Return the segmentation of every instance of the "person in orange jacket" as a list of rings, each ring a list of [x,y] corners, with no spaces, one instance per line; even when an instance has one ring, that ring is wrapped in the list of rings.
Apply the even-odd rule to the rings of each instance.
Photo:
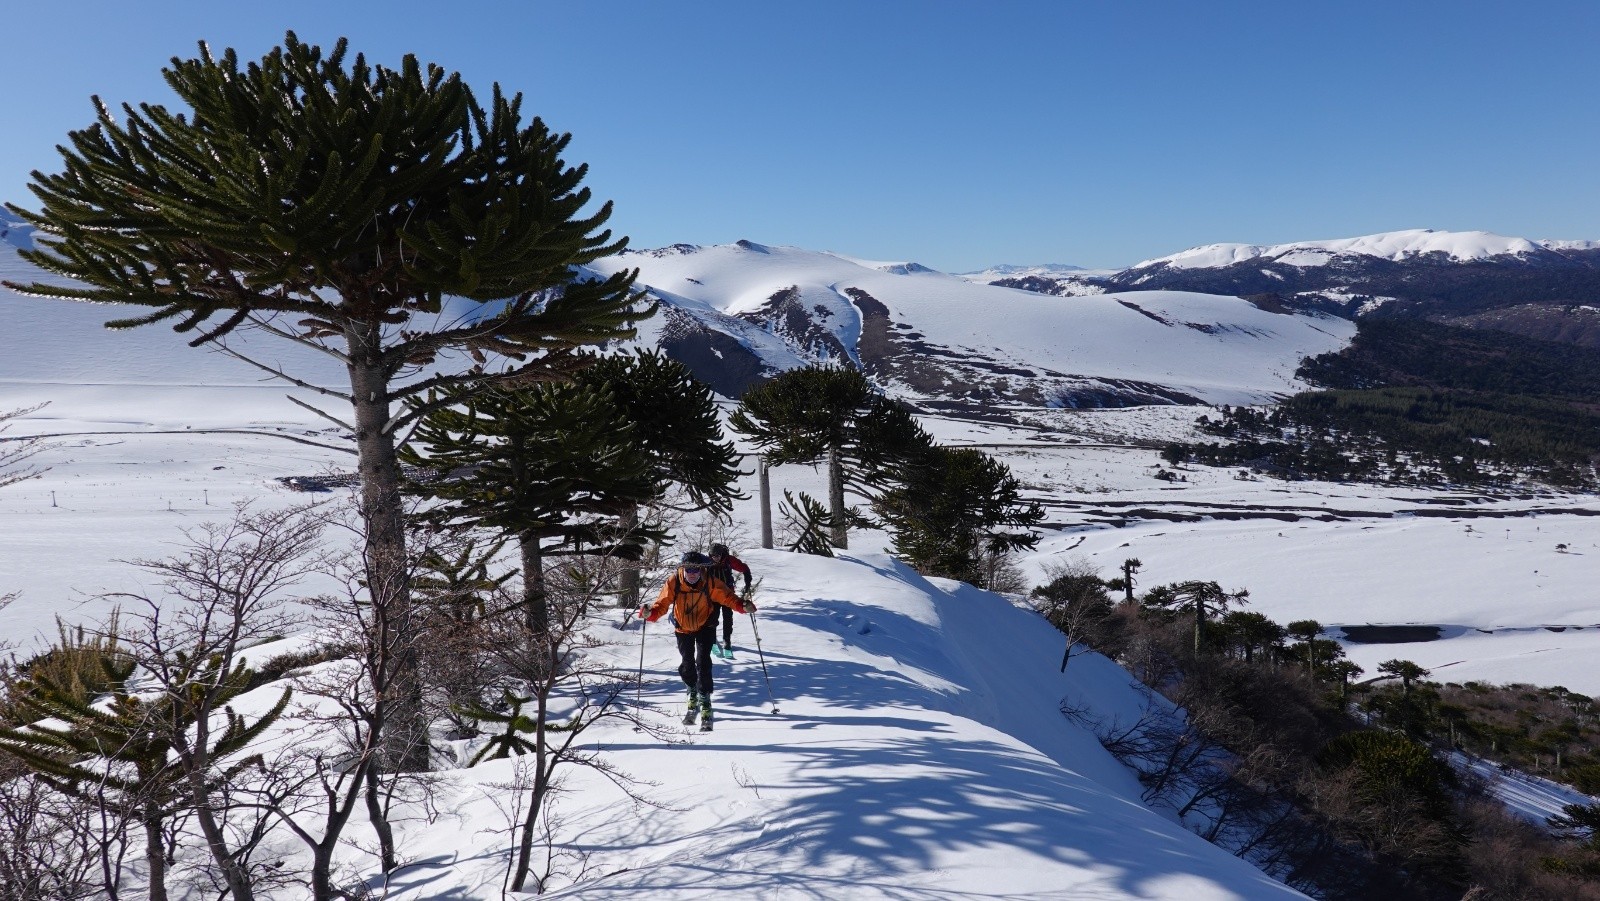
[[[710,730],[712,716],[711,695],[713,690],[711,649],[716,637],[716,613],[719,607],[726,607],[740,613],[749,613],[755,609],[753,602],[740,599],[726,583],[707,574],[711,561],[703,553],[691,552],[683,556],[681,565],[663,586],[655,602],[641,607],[637,615],[650,622],[656,622],[670,607],[681,658],[679,674],[688,689],[689,710],[684,723],[693,723],[697,715],[702,717],[701,730]]]

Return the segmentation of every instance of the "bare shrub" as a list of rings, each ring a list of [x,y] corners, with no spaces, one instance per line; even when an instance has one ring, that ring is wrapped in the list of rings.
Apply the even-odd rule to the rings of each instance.
[[[40,438],[31,437],[16,439],[6,439],[0,446],[0,488],[39,476],[48,470],[32,465],[25,465],[29,459],[47,449],[48,445]],[[9,429],[14,420],[37,411],[47,405],[42,403],[31,407],[0,412],[0,434]]]

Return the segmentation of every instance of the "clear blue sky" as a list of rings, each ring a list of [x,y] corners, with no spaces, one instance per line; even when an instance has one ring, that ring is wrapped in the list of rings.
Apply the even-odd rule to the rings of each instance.
[[[199,39],[258,58],[293,28],[304,41],[327,44],[344,35],[373,61],[394,64],[406,53],[460,72],[481,93],[494,81],[527,96],[527,109],[574,136],[567,159],[590,163],[589,187],[617,204],[613,224],[638,247],[751,240],[964,271],[1002,262],[1122,266],[1208,242],[1279,243],[1423,227],[1545,238],[1600,239],[1600,3],[1354,0],[1339,3],[1015,0],[686,0],[385,2],[276,0],[266,3],[101,1],[10,4],[0,15],[4,70],[0,107],[0,198],[31,206],[27,173],[59,168],[54,146],[93,118],[89,100],[173,102],[158,72],[173,55],[192,57]]]

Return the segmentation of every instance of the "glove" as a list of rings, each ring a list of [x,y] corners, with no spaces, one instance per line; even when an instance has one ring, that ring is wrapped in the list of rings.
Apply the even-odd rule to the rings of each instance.
[[[746,598],[741,600],[747,614],[755,612],[756,607],[752,599]]]
[[[649,606],[642,606],[636,613],[637,617],[643,620],[649,620],[649,616],[650,610]]]

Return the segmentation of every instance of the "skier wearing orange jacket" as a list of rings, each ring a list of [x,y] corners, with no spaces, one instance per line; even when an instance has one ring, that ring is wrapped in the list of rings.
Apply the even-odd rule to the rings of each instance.
[[[657,621],[670,607],[681,659],[679,673],[688,690],[689,710],[684,723],[693,723],[697,715],[701,716],[701,730],[710,731],[712,718],[711,694],[713,690],[711,648],[716,638],[716,613],[721,606],[742,613],[752,612],[755,608],[752,602],[740,599],[726,583],[707,574],[711,561],[703,553],[691,552],[684,555],[681,564],[673,575],[667,579],[654,603],[640,608],[637,615],[651,622]]]

